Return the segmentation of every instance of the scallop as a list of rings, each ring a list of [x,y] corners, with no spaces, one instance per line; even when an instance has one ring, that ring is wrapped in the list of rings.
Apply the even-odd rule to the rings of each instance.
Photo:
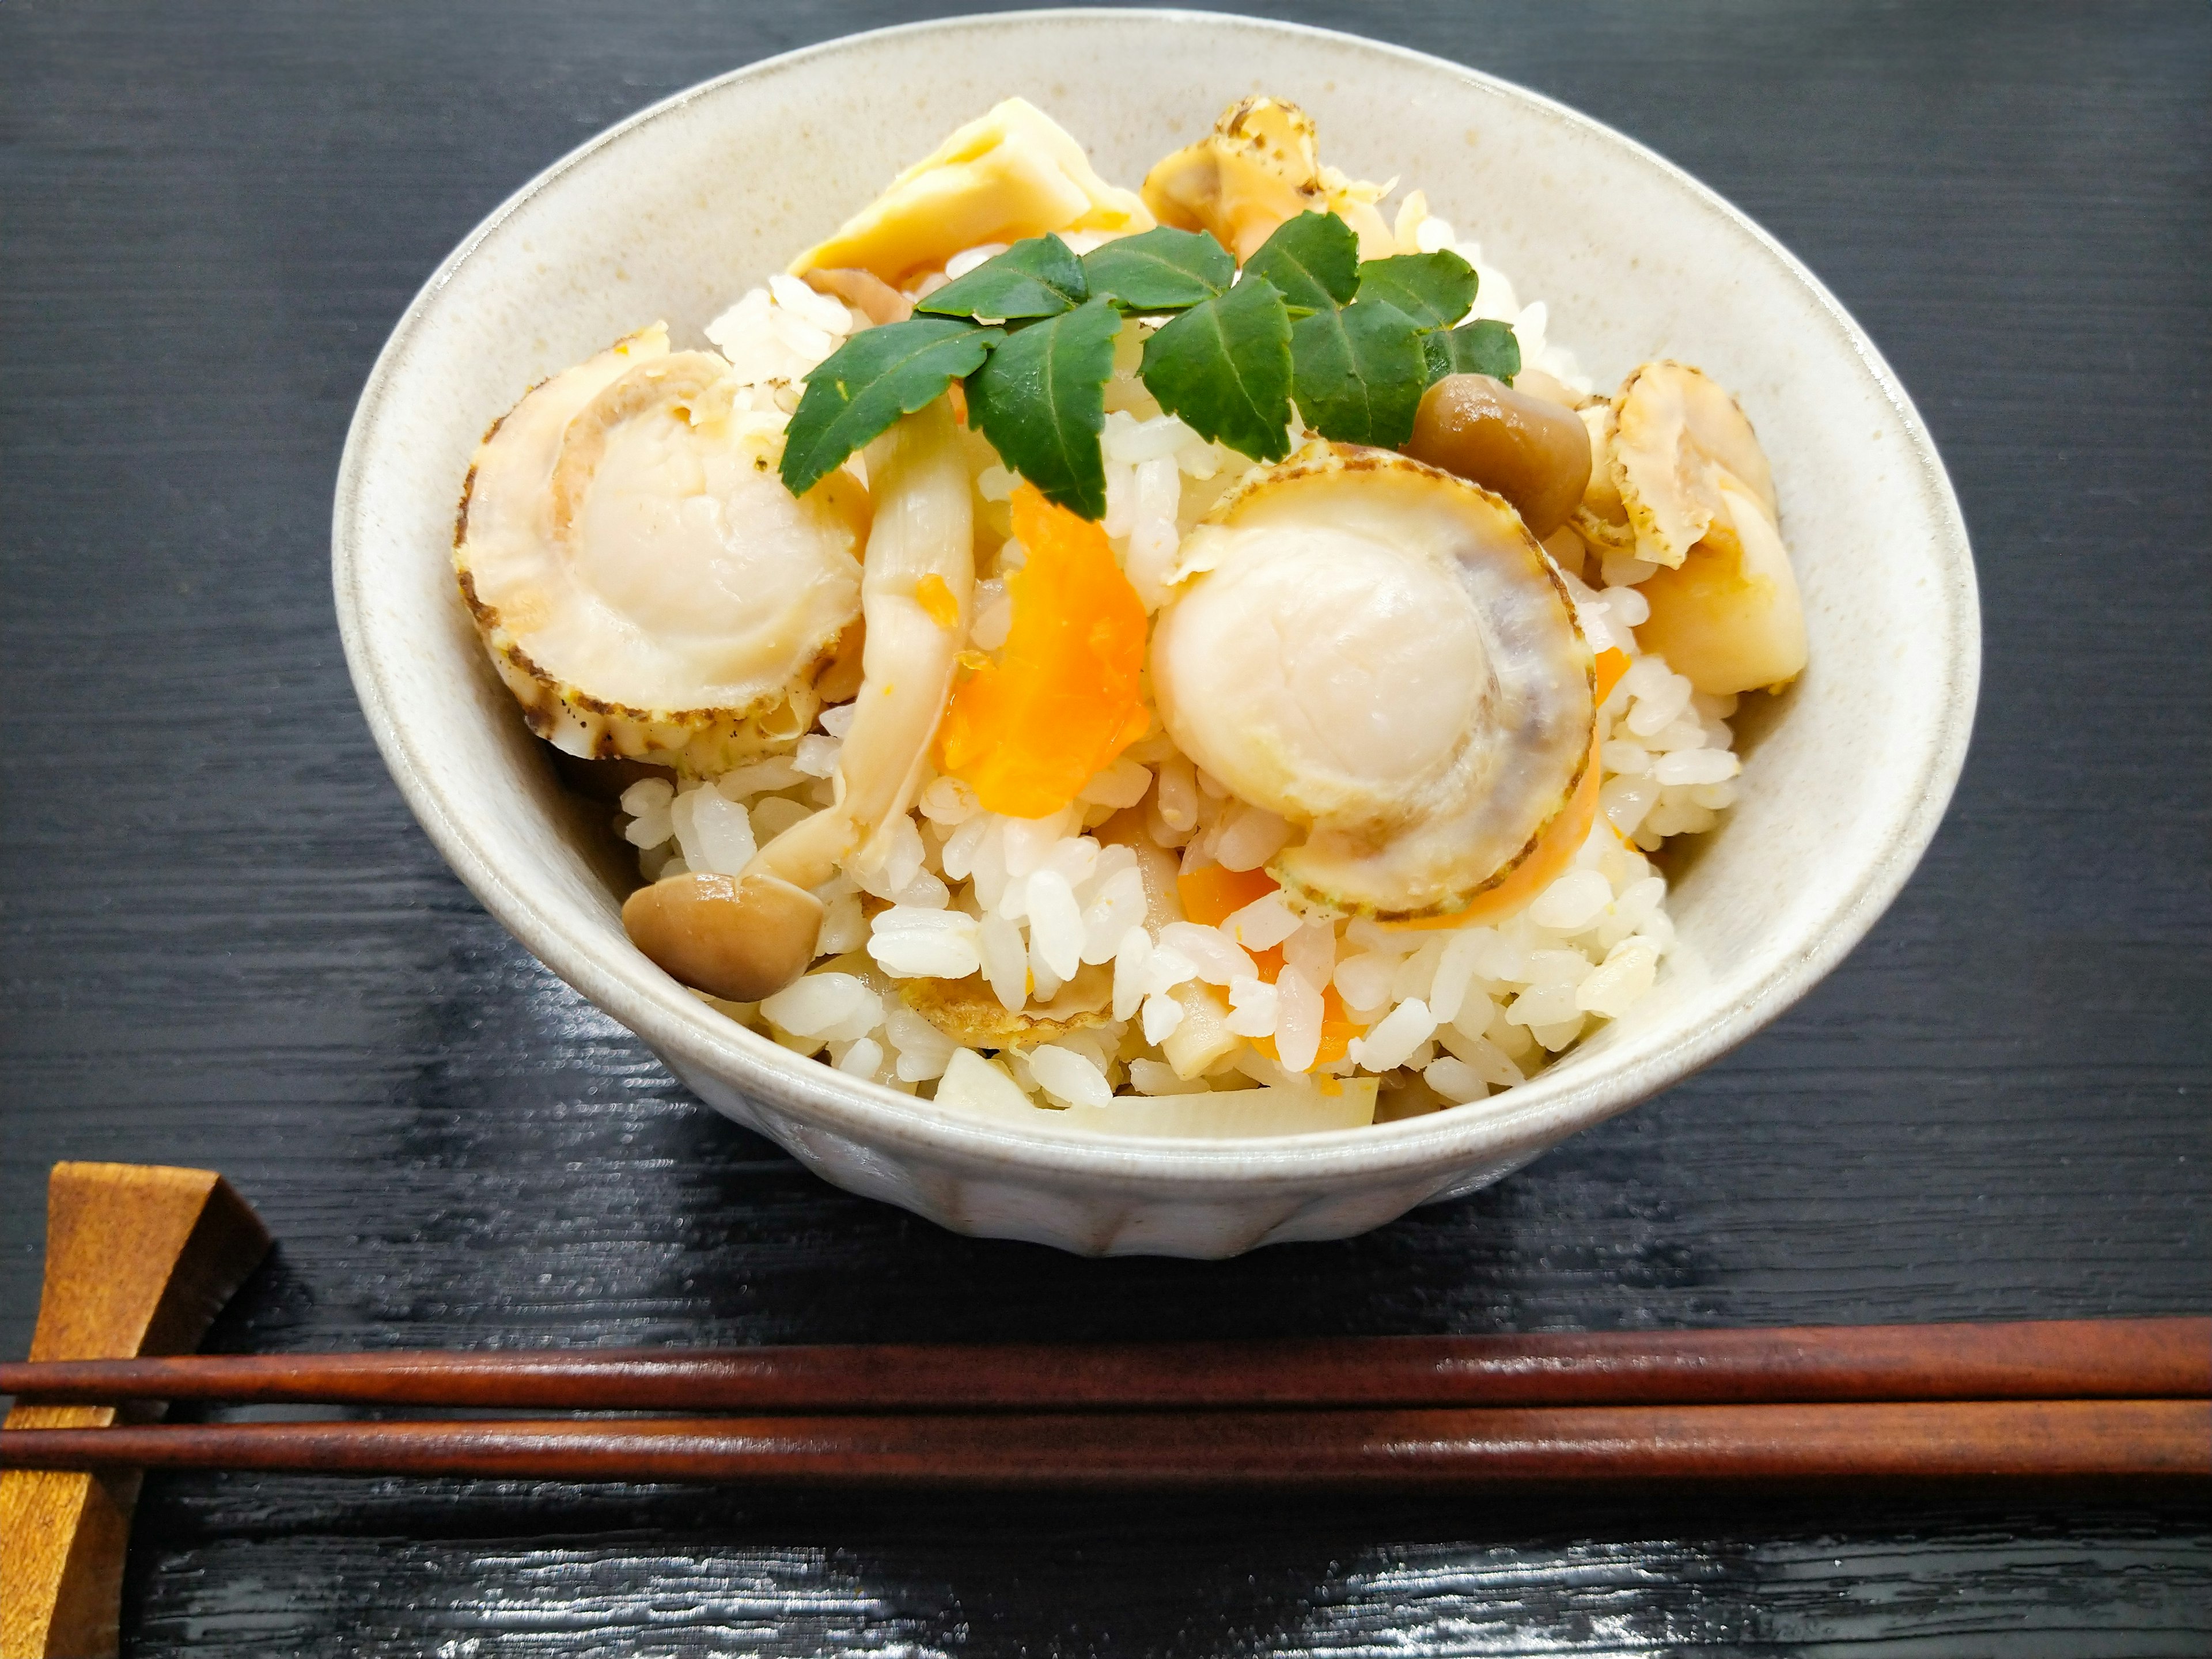
[[[1496,495],[1448,473],[1387,452],[1316,443],[1287,463],[1256,472],[1183,544],[1182,580],[1156,625],[1150,668],[1162,720],[1180,747],[1239,799],[1276,813],[1305,833],[1273,859],[1268,870],[1300,903],[1329,910],[1405,920],[1455,913],[1512,871],[1570,800],[1589,757],[1595,715],[1592,657],[1560,579],[1513,508]]]
[[[1762,689],[1777,690],[1803,672],[1808,659],[1808,641],[1800,592],[1778,531],[1759,501],[1729,483],[1719,490],[1723,509],[1679,568],[1657,570],[1640,586],[1650,611],[1635,631],[1641,648],[1661,655],[1699,691],[1721,696]]]
[[[739,433],[730,418],[730,366],[714,352],[672,352],[661,325],[629,337],[532,390],[485,436],[465,484],[456,525],[454,567],[487,648],[534,731],[571,755],[686,759],[696,769],[712,770],[809,726],[820,701],[812,685],[860,614],[866,493],[848,474],[836,474],[805,499],[793,500],[776,475],[774,437]]]
[[[1331,211],[1343,217],[1357,234],[1363,258],[1388,258],[1399,252],[1397,240],[1374,204],[1389,189],[1354,181],[1318,161],[1316,129],[1311,117],[1297,104],[1255,94],[1226,108],[1206,137],[1163,159],[1146,174],[1143,201],[1161,222],[1181,229],[1209,231],[1243,262],[1285,222],[1304,211]]]
[[[1629,376],[1611,407],[1613,451],[1609,470],[1640,556],[1661,567],[1641,586],[1650,615],[1636,630],[1642,648],[1661,653],[1700,691],[1717,696],[1781,686],[1802,673],[1808,660],[1808,639],[1801,595],[1781,535],[1771,466],[1748,420],[1726,390],[1694,367],[1664,360],[1644,364]]]
[[[1630,374],[1612,404],[1611,479],[1635,536],[1638,557],[1668,568],[1679,567],[1717,518],[1725,518],[1721,489],[1729,483],[1760,501],[1770,521],[1778,522],[1778,509],[1769,465],[1749,422],[1731,396],[1709,376],[1687,364],[1662,360],[1645,363]]]
[[[1632,553],[1637,544],[1636,532],[1620,493],[1614,471],[1614,409],[1610,400],[1596,397],[1577,408],[1590,446],[1592,463],[1583,496],[1571,518],[1575,530],[1589,547],[1601,553]]]

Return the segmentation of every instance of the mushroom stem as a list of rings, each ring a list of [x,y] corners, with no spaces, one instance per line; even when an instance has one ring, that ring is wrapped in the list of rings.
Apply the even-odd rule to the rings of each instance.
[[[927,750],[945,708],[957,653],[964,641],[974,579],[972,509],[969,482],[949,405],[942,398],[901,421],[869,455],[875,510],[862,575],[863,673],[854,718],[840,751],[836,804],[795,824],[761,850],[745,872],[771,875],[810,889],[829,879],[841,860],[910,807],[920,786]],[[944,597],[953,602],[953,617],[940,622]]]

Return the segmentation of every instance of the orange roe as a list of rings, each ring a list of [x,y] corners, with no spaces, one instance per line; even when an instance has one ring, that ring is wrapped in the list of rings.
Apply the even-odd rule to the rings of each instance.
[[[1023,484],[1012,495],[1013,533],[1027,550],[1026,562],[1009,578],[1012,621],[999,660],[975,667],[956,686],[939,733],[939,769],[969,783],[984,808],[1010,817],[1035,819],[1065,808],[1089,781],[1149,728],[1139,687],[1146,641],[1146,618],[1140,599],[1117,563],[1101,526],[1048,502],[1032,486]]]

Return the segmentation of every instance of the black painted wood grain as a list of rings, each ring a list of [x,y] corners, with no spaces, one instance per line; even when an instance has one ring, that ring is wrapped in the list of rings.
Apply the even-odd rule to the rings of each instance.
[[[1978,548],[1988,653],[1979,731],[1953,811],[1917,879],[1858,952],[1798,1009],[1724,1063],[1486,1192],[1347,1243],[1280,1248],[1227,1264],[1076,1261],[1025,1246],[973,1243],[835,1191],[692,1102],[635,1042],[561,986],[481,913],[413,827],[354,709],[327,597],[328,505],[343,428],[369,362],[422,276],[489,207],[573,143],[661,94],[769,52],[945,6],[198,3],[0,5],[0,1350],[22,1352],[35,1305],[45,1167],[63,1156],[209,1164],[234,1176],[283,1243],[216,1335],[221,1346],[1305,1334],[2156,1313],[2211,1306],[2212,1009],[2212,568],[2203,498],[2212,456],[2212,17],[2196,3],[2095,8],[1443,3],[1267,7],[1454,57],[1558,96],[1655,145],[1774,229],[1865,323],[1912,392],[1952,470]],[[261,1481],[216,1476],[149,1483],[125,1612],[131,1654],[1573,1652],[2193,1654],[2212,1643],[2212,1516],[2129,1499],[1407,1504],[780,1499],[665,1490]]]

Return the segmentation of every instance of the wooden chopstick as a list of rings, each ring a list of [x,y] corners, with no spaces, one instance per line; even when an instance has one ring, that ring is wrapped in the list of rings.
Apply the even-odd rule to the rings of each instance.
[[[443,1422],[328,1422],[0,1431],[0,1464],[20,1468],[226,1468],[263,1472],[557,1480],[927,1486],[1407,1486],[1550,1480],[2212,1478],[2212,1401],[2122,1400],[1449,1410],[987,1414]]]
[[[0,1364],[0,1392],[52,1403],[150,1399],[526,1409],[765,1413],[1000,1412],[1628,1405],[1963,1400],[2212,1397],[2212,1317],[2159,1319],[1115,1345],[879,1346],[251,1355]]]

